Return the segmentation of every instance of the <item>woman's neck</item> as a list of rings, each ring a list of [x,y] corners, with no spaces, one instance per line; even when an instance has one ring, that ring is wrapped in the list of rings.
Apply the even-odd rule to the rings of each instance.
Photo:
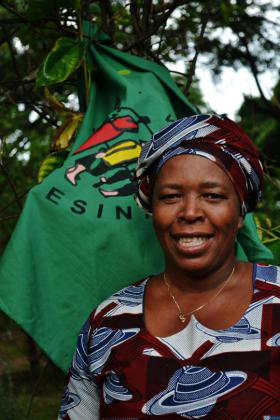
[[[176,288],[182,292],[195,293],[201,293],[216,289],[220,287],[231,277],[237,277],[241,269],[241,264],[234,258],[230,259],[224,265],[217,268],[214,268],[206,272],[190,271],[191,270],[185,271],[166,263],[165,276],[168,282],[171,286]]]

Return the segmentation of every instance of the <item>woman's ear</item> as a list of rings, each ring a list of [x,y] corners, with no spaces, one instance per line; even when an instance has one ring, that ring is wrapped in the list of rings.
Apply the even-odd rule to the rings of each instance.
[[[238,221],[238,226],[237,224],[238,230],[238,231],[243,227],[244,221],[244,217],[240,215]]]

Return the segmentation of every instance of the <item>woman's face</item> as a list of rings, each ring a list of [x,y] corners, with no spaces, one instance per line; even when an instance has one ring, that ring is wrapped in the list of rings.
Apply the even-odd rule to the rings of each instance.
[[[191,155],[180,155],[168,160],[160,170],[155,180],[153,195],[153,221],[156,234],[165,253],[167,267],[182,270],[187,274],[200,275],[225,266],[234,259],[235,245],[235,239],[238,231],[242,225],[239,200],[231,180],[221,168],[207,158]]]

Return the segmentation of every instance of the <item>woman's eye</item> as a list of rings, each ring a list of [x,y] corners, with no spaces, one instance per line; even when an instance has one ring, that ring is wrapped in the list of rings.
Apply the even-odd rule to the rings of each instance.
[[[214,200],[220,200],[225,199],[225,196],[223,194],[213,193],[206,193],[205,196],[207,199]]]
[[[172,202],[178,200],[180,196],[178,193],[171,193],[167,194],[161,194],[159,198],[160,198],[160,200],[167,202]]]

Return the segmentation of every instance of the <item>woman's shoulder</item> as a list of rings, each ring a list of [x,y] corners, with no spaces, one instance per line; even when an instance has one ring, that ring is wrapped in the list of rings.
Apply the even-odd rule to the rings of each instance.
[[[142,313],[143,309],[143,303],[145,287],[148,280],[151,276],[145,278],[137,281],[123,288],[116,292],[106,299],[95,308],[90,317],[91,322],[95,321],[105,317],[107,318],[119,315],[132,313],[131,314]]]
[[[256,263],[255,266],[255,280],[258,281],[273,285],[278,286],[280,287],[280,266],[271,265],[262,263]]]

